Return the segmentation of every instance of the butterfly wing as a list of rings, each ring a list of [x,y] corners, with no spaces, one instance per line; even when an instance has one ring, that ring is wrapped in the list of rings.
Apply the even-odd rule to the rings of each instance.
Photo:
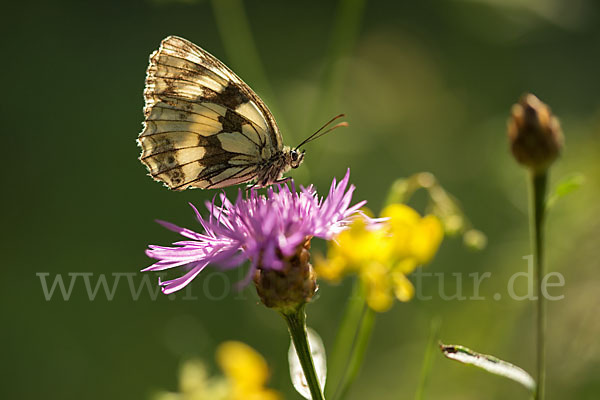
[[[189,187],[208,188],[218,188],[250,181],[255,178],[262,165],[283,148],[281,135],[272,115],[266,106],[254,92],[223,63],[196,45],[180,37],[170,36],[162,41],[158,50],[151,54],[146,80],[144,116],[144,128],[137,140],[142,149],[140,159],[147,167],[151,176],[174,190],[183,190]]]

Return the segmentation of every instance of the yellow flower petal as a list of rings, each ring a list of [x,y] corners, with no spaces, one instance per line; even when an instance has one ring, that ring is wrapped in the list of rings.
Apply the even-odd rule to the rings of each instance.
[[[384,262],[389,259],[392,248],[392,243],[386,230],[382,229],[371,230],[367,229],[365,222],[360,218],[353,223],[349,229],[340,233],[335,239],[329,243],[327,259],[317,258],[315,264],[315,269],[320,278],[336,282],[340,280],[345,274],[356,272],[363,268],[365,264],[375,261]]]
[[[236,393],[232,396],[231,400],[280,400],[281,396],[278,392],[270,389],[266,389],[258,391],[251,393]]]
[[[398,271],[405,275],[407,275],[411,273],[415,270],[418,265],[417,259],[413,258],[405,258],[397,263],[394,269],[396,271]]]
[[[251,392],[263,386],[266,382],[269,375],[267,363],[261,355],[249,346],[243,343],[234,341],[228,341],[221,344],[218,348],[216,354],[217,361],[224,373],[233,383],[234,387]]]
[[[443,227],[439,219],[431,214],[422,219],[414,231],[412,241],[412,252],[419,263],[424,264],[430,262],[437,251],[443,238],[444,232]]]
[[[330,257],[326,258],[319,254],[318,253],[315,257],[314,267],[318,277],[334,282],[339,282],[348,271],[347,264],[346,260],[343,257],[339,256],[330,255]]]
[[[389,205],[382,211],[381,216],[384,217],[390,218],[391,224],[406,225],[410,225],[414,224],[419,221],[420,217],[419,213],[412,208],[404,204],[397,203]]]
[[[377,312],[383,312],[388,311],[391,307],[393,303],[393,296],[389,292],[381,291],[369,291],[366,297],[367,305],[373,310]]]
[[[337,236],[333,245],[335,254],[344,257],[350,266],[354,266],[373,256],[379,250],[378,231],[371,231],[366,228],[366,223],[361,219],[357,219],[348,230],[342,232]]]
[[[181,368],[179,376],[179,384],[180,390],[184,393],[188,393],[204,389],[207,385],[208,377],[206,366],[199,360],[191,360],[184,363]]]
[[[389,223],[390,234],[392,237],[394,255],[398,258],[406,258],[412,256],[412,238],[415,229],[419,224],[421,217],[415,210],[403,204],[392,204],[383,210],[382,216],[389,218],[388,225]]]
[[[366,300],[369,307],[375,311],[380,312],[386,311],[393,305],[393,295],[391,281],[389,275],[389,271],[387,267],[381,264],[373,262],[365,266],[361,271],[360,276],[361,280],[365,286],[366,294]]]
[[[395,296],[399,301],[406,302],[412,299],[414,295],[414,287],[411,282],[407,279],[405,275],[397,271],[392,274],[392,279],[394,288],[394,292]]]

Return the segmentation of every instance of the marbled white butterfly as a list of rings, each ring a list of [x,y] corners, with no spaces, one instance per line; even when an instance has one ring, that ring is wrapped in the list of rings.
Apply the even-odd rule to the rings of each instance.
[[[146,78],[144,94],[145,100],[143,129],[138,138],[138,143],[142,149],[140,159],[147,167],[151,176],[174,190],[183,190],[189,187],[206,189],[217,188],[254,181],[254,186],[263,187],[281,181],[284,173],[299,166],[303,162],[304,152],[298,149],[308,142],[346,123],[341,123],[323,132],[324,128],[342,115],[337,116],[295,148],[283,145],[281,134],[272,114],[262,100],[234,73],[215,57],[189,41],[170,35],[162,41],[159,49],[151,54]]]

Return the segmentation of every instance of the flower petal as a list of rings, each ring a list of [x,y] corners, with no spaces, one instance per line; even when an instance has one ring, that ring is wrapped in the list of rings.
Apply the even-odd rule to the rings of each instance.
[[[285,264],[285,259],[292,256],[307,238],[318,237],[329,239],[334,235],[346,229],[353,218],[362,214],[359,209],[365,202],[350,206],[355,187],[349,184],[349,168],[343,179],[338,182],[334,178],[326,198],[320,198],[312,185],[297,191],[294,182],[269,187],[265,196],[252,189],[244,198],[242,190],[238,190],[237,197],[234,203],[229,201],[224,192],[218,194],[220,205],[216,204],[217,194],[211,201],[206,203],[208,217],[204,219],[195,206],[190,204],[203,231],[199,233],[161,220],[160,224],[188,239],[173,243],[174,247],[150,246],[145,254],[158,261],[143,271],[157,271],[189,265],[191,269],[182,277],[161,283],[164,293],[171,293],[182,288],[190,281],[209,263],[218,263],[223,269],[237,267],[246,259],[252,260],[250,274],[255,268],[272,269],[281,269]]]

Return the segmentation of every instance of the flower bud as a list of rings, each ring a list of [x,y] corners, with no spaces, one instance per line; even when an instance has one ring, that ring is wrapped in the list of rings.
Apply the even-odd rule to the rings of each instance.
[[[316,292],[317,288],[316,275],[310,262],[310,239],[307,239],[297,250],[295,254],[288,258],[284,259],[284,266],[282,269],[262,268],[259,266],[254,277],[254,281],[258,294],[262,301],[267,307],[272,308],[285,313],[286,312],[297,310],[300,306],[310,301]]]
[[[535,173],[544,172],[558,157],[563,145],[563,135],[557,118],[553,116],[549,107],[532,94],[525,94],[512,108],[511,117],[508,122],[508,135],[512,152],[517,162],[529,168]]]
[[[487,242],[487,238],[484,233],[478,230],[474,229],[468,229],[463,235],[463,242],[467,248],[477,251],[482,250],[486,247]]]

